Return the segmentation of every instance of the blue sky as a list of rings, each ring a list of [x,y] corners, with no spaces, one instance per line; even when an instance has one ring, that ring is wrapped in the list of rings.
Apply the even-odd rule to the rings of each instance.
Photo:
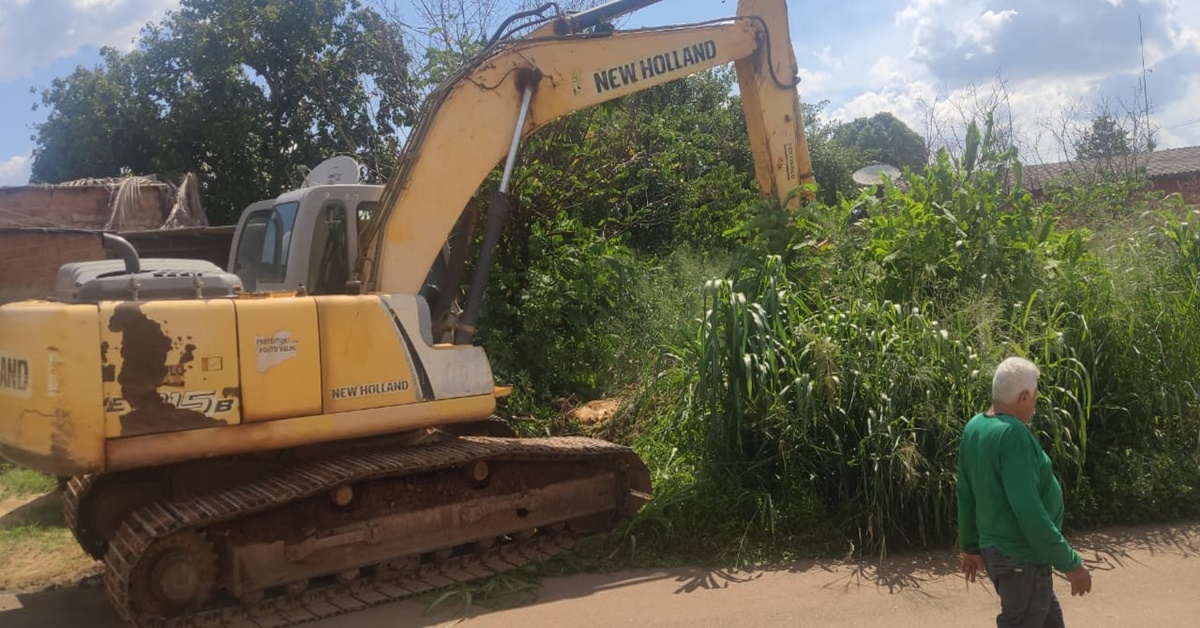
[[[1139,43],[1139,16],[1144,36],[1151,119],[1160,148],[1200,145],[1200,0],[790,0],[789,6],[791,33],[803,80],[800,89],[803,101],[828,101],[827,117],[846,120],[890,110],[924,136],[949,140],[956,123],[979,102],[993,98],[1002,83],[1014,128],[1026,159],[1051,162],[1063,158],[1062,139],[1104,104],[1121,114],[1144,105],[1137,93],[1142,74],[1142,48]],[[0,0],[0,182],[1,186],[26,182],[33,148],[31,125],[43,120],[46,112],[31,110],[38,97],[32,93],[80,65],[95,65],[100,45],[129,48],[141,25],[161,18],[179,0]],[[736,0],[664,0],[623,21],[629,27],[696,22],[735,14]],[[416,16],[406,0],[397,3],[401,16]]]

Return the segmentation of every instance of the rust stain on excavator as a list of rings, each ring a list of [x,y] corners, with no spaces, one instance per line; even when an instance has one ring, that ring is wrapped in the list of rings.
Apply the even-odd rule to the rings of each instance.
[[[148,318],[141,310],[140,304],[128,303],[117,306],[109,322],[109,330],[122,335],[121,355],[123,364],[117,380],[121,388],[122,396],[131,407],[130,412],[120,416],[121,436],[126,436],[218,426],[225,424],[199,412],[177,408],[163,400],[157,390],[168,374],[167,356],[172,346],[171,340],[163,331],[160,324]]]
[[[186,387],[186,372],[194,367],[190,363],[195,361],[194,351],[197,349],[195,345],[189,343],[183,346],[181,356],[177,364],[172,365],[168,365],[167,374],[161,385],[182,388]],[[180,345],[184,342],[180,336],[172,346],[172,350],[180,350]]]
[[[108,351],[111,345],[106,341],[102,341],[100,347],[100,354],[102,366],[102,381],[107,383],[116,381],[116,371],[114,365],[108,363]]]

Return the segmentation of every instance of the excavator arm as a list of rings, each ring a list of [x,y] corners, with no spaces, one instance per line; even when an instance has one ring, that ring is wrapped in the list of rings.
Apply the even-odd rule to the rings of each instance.
[[[367,288],[387,294],[415,294],[475,191],[499,162],[508,156],[501,192],[488,208],[491,217],[503,199],[519,140],[565,115],[733,62],[735,65],[760,192],[785,204],[796,187],[813,181],[797,90],[797,67],[790,37],[785,0],[739,0],[737,17],[701,24],[604,33],[572,33],[582,21],[562,18],[521,39],[496,43],[444,83],[431,96],[402,156],[397,170],[384,189],[376,221],[366,231],[358,271]],[[644,0],[619,0],[599,9],[609,17],[616,11],[651,3]]]

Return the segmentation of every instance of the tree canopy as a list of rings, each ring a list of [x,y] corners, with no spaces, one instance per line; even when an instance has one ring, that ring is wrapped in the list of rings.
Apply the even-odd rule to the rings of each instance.
[[[857,149],[866,160],[886,163],[900,168],[907,167],[917,170],[923,169],[928,162],[929,155],[927,146],[923,138],[890,112],[880,112],[869,118],[862,117],[840,125],[834,133],[834,138],[845,145]]]
[[[1133,153],[1134,145],[1127,130],[1122,127],[1114,117],[1104,114],[1093,119],[1090,126],[1075,143],[1076,158],[1081,160],[1090,159],[1104,159]]]
[[[100,65],[56,79],[41,94],[41,105],[51,109],[45,122],[36,126],[32,179],[39,182],[58,182],[78,178],[158,173],[169,177],[194,171],[200,178],[210,219],[217,223],[234,220],[248,203],[273,196],[302,181],[298,166],[310,166],[335,153],[355,154],[377,181],[387,175],[398,151],[395,130],[409,121],[417,104],[408,69],[410,59],[397,26],[355,0],[183,0],[179,9],[144,29],[135,49],[127,54],[105,47]]]

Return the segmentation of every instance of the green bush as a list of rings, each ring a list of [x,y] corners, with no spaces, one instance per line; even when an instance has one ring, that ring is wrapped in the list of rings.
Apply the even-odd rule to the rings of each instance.
[[[1032,428],[1053,459],[1068,500],[1068,525],[1074,528],[1200,516],[1200,392],[1193,378],[1200,368],[1200,236],[1179,202],[1155,198],[1140,185],[1124,182],[1099,190],[1060,189],[1048,202],[1037,202],[1021,187],[1022,168],[1016,152],[1000,143],[987,119],[970,129],[968,147],[957,161],[944,151],[922,172],[909,172],[881,195],[813,202],[793,212],[772,201],[738,206],[741,226],[722,228],[725,241],[741,243],[730,255],[698,235],[699,250],[628,247],[609,227],[562,212],[530,215],[509,239],[488,303],[488,345],[499,378],[522,391],[506,403],[508,414],[538,417],[531,425],[539,434],[563,430],[551,420],[557,398],[619,397],[624,403],[614,420],[593,434],[636,445],[655,475],[655,500],[616,536],[667,552],[749,560],[842,543],[870,552],[907,547],[945,547],[955,539],[957,440],[966,419],[989,406],[991,368],[1007,355],[1028,355],[1042,368],[1041,399]],[[851,225],[854,208],[867,207],[868,217]]]
[[[1053,205],[1036,203],[1020,186],[1021,167],[1014,150],[998,145],[987,119],[982,129],[972,126],[965,155],[955,163],[944,151],[924,173],[910,173],[877,202],[862,198],[788,212],[766,203],[738,234],[749,241],[724,276],[706,284],[703,315],[693,337],[664,355],[642,399],[659,401],[657,423],[644,431],[638,445],[660,473],[667,492],[657,525],[672,511],[676,528],[725,548],[743,545],[748,534],[769,544],[803,536],[815,513],[862,551],[953,543],[957,438],[967,418],[989,406],[991,368],[1009,354],[1027,355],[1042,367],[1042,395],[1033,429],[1051,456],[1068,495],[1069,525],[1079,527],[1200,515],[1200,397],[1193,377],[1200,366],[1200,246],[1200,238],[1175,205],[1144,199],[1149,214],[1129,216],[1119,227],[1138,234],[1116,243],[1111,231],[1061,228]],[[854,226],[846,221],[855,203],[871,203],[870,217]],[[732,520],[697,517],[696,513],[720,507]],[[1110,217],[1122,210],[1113,207],[1094,210]]]
[[[528,411],[547,403],[546,393],[594,398],[611,383],[616,352],[621,341],[608,322],[631,301],[633,278],[640,265],[628,248],[615,239],[606,238],[562,212],[552,219],[533,223],[527,242],[527,265],[523,270],[498,269],[488,304],[488,318],[484,340],[501,381],[537,383],[530,391]]]

